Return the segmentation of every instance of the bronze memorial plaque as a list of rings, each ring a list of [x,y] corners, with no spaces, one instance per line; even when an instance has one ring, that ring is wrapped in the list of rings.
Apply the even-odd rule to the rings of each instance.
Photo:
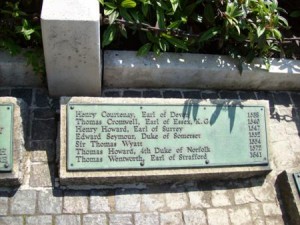
[[[268,147],[265,106],[255,105],[235,105],[217,104],[205,105],[195,102],[185,104],[91,104],[69,103],[67,107],[67,170],[74,170],[148,169],[165,168],[217,167],[227,166],[268,165]]]
[[[0,172],[8,172],[12,170],[13,156],[13,105],[11,104],[1,104],[0,107]]]

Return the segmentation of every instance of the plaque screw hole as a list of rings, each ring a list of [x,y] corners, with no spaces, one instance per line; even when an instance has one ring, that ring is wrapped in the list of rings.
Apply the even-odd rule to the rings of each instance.
[[[140,162],[140,166],[144,166],[144,162]]]
[[[71,164],[69,165],[73,167],[73,164]]]
[[[267,160],[265,157],[264,160]]]
[[[206,110],[206,107],[204,107],[204,110]]]
[[[205,164],[209,164],[209,160],[207,160],[206,159]]]
[[[7,110],[10,110],[10,107],[7,107]]]
[[[263,108],[261,108],[261,111],[263,111]]]
[[[73,110],[74,108],[74,106],[71,106],[70,109]]]
[[[298,174],[297,177],[300,178],[300,174]]]
[[[143,109],[143,107],[140,107],[140,109]]]
[[[9,164],[7,163],[3,166],[6,168],[10,167],[9,166]]]

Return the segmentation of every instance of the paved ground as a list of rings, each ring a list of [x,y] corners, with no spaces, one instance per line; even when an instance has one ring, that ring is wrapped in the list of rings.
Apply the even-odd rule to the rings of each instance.
[[[270,132],[272,149],[270,160],[273,171],[266,177],[259,177],[248,179],[227,181],[176,183],[165,185],[155,185],[151,186],[139,185],[135,186],[82,190],[68,190],[60,188],[57,176],[56,153],[55,155],[57,129],[59,117],[59,103],[58,99],[49,98],[45,89],[0,88],[0,96],[13,96],[24,99],[29,106],[30,114],[29,128],[27,136],[26,168],[24,184],[16,189],[6,189],[0,188],[0,225],[96,225],[104,224],[117,225],[126,224],[145,225],[168,224],[172,225],[179,224],[237,225],[244,224],[266,225],[287,224],[285,217],[285,211],[281,204],[281,197],[276,191],[275,183],[277,176],[284,170],[298,166],[300,161],[300,140],[299,136],[300,122],[300,93],[286,92],[244,92],[185,90],[103,90],[103,96],[112,97],[151,97],[182,98],[265,99],[269,100],[271,112]]]

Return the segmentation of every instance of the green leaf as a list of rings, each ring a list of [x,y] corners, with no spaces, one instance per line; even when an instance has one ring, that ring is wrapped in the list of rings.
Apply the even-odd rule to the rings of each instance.
[[[163,10],[160,8],[159,7],[156,11],[156,13],[158,25],[160,29],[164,29],[165,27],[165,18]]]
[[[119,32],[120,30],[121,35],[127,39],[127,31],[124,25],[120,25],[119,28]]]
[[[114,3],[110,2],[104,2],[104,5],[111,9],[116,9],[117,7]]]
[[[171,44],[177,48],[183,49],[187,51],[188,51],[188,47],[187,47],[185,42],[182,40],[169,35],[163,33],[162,36],[165,37],[166,40]]]
[[[102,47],[104,47],[108,45],[114,40],[115,36],[117,30],[115,25],[110,25],[112,26],[108,26],[106,30],[105,30],[103,34]]]
[[[149,9],[149,5],[147,4],[142,4],[142,11],[144,16],[147,17],[147,16]]]
[[[116,9],[104,9],[104,15],[108,16],[108,15],[112,14],[115,10]]]
[[[173,12],[175,12],[179,4],[179,0],[170,0],[172,6]]]
[[[135,1],[131,0],[125,0],[121,2],[121,6],[125,8],[135,8],[137,4],[136,3]]]
[[[265,27],[263,27],[259,26],[258,28],[257,26],[257,36],[258,38],[263,35],[265,31]]]
[[[273,30],[272,28],[272,32],[275,37],[280,40],[282,39],[282,35],[280,31],[279,30],[274,28]]]
[[[119,16],[119,13],[116,11],[114,11],[114,12],[110,14],[108,18],[109,18],[109,23],[110,25],[114,23],[115,19]]]
[[[146,43],[146,44],[139,48],[137,52],[137,56],[142,56],[146,55],[149,51],[151,49],[152,45],[151,43]]]
[[[104,3],[104,0],[99,0],[99,2],[103,7]]]
[[[199,40],[201,42],[206,41],[217,35],[219,33],[219,29],[216,27],[212,27],[214,28],[211,28],[202,34]]]
[[[283,21],[283,23],[286,27],[290,26],[288,24],[288,22],[284,17],[280,16],[278,16],[278,18],[282,23]]]
[[[166,28],[172,29],[177,28],[181,25],[182,21],[180,20],[176,20],[178,21],[171,22],[171,24]]]
[[[169,46],[168,47],[168,42],[161,38],[159,39],[159,43],[158,43],[161,50],[165,52],[166,52]]]
[[[119,11],[120,15],[127,21],[132,21],[133,19],[132,18],[127,11],[128,10],[124,8],[120,8]]]

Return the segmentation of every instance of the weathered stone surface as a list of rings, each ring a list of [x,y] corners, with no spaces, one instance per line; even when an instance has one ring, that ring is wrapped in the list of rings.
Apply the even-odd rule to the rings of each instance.
[[[188,205],[188,199],[187,194],[183,191],[185,190],[179,190],[176,192],[166,193],[166,204],[169,209],[174,210],[183,209],[187,207]]]
[[[10,216],[8,217],[0,217],[0,224],[3,225],[23,225],[23,218],[20,216],[13,216],[15,217]]]
[[[42,214],[58,214],[62,213],[62,192],[58,190],[46,189],[48,190],[39,191],[38,194],[38,212]]]
[[[183,216],[185,224],[186,225],[207,225],[207,221],[206,216],[204,212],[200,210],[187,210],[183,212]]]
[[[52,181],[50,180],[54,178],[53,173],[54,175],[54,165],[42,164],[35,164],[31,166],[31,167],[30,186],[35,187],[48,187],[52,186],[53,180]]]
[[[101,92],[101,72],[100,37],[100,29],[99,4],[97,1],[89,0],[83,2],[79,0],[64,1],[56,0],[44,0],[41,15],[41,21],[43,36],[43,42],[47,75],[47,82],[50,95],[57,96],[99,96]],[[73,7],[69,7],[71,3]]]
[[[273,217],[269,218],[267,216],[266,221],[266,223],[264,224],[269,225],[281,225],[285,224],[282,218],[283,217],[277,217],[271,218]]]
[[[229,214],[231,222],[234,225],[252,225],[251,211],[250,210],[248,207],[237,207],[239,208],[229,209]]]
[[[109,198],[113,198],[112,197],[108,195],[106,191],[93,191],[91,192],[90,201],[90,209],[92,213],[106,212],[110,212],[111,210],[110,201],[109,203]]]
[[[17,192],[16,192],[14,196],[12,197],[11,202],[11,214],[16,215],[27,214],[31,215],[35,213],[36,209],[36,199],[37,195],[36,191],[32,190],[21,190]]]
[[[146,192],[142,192],[141,198],[141,202],[142,208],[145,212],[162,211],[165,207],[166,206],[165,199],[165,194],[161,193],[158,194]]]
[[[158,213],[136,213],[134,217],[135,219],[135,225],[155,225],[159,224],[159,217]]]
[[[221,190],[215,189],[217,190],[213,190],[211,194],[212,194],[212,205],[215,207],[229,206],[231,205],[230,196],[230,191],[226,190]]]
[[[115,199],[116,211],[121,212],[138,212],[140,211],[141,203],[141,197],[139,191],[133,190],[117,190],[116,193]]]
[[[87,214],[83,216],[83,225],[107,225],[107,219],[105,214]]]
[[[183,225],[184,223],[183,224],[182,213],[180,212],[167,212],[165,213],[160,213],[160,224],[163,225]]]
[[[67,191],[69,192],[65,192],[64,198],[63,209],[63,213],[72,214],[72,213],[76,214],[83,213],[87,213],[88,211],[88,197],[87,197],[85,192],[83,192],[77,191],[79,192]]]
[[[2,193],[0,193],[0,216],[5,215],[7,215],[8,209],[8,198],[6,194],[5,195],[4,193],[2,198]]]
[[[53,225],[52,218],[52,216],[48,215],[44,215],[40,216],[30,216],[26,218],[26,225]]]
[[[277,169],[288,169],[296,167],[299,165],[299,154],[296,153],[292,151],[285,151],[284,157],[282,157],[282,151],[285,149],[291,149],[291,147],[288,141],[279,141],[281,142],[277,142],[273,143],[273,147],[272,156]]]
[[[275,203],[264,203],[263,206],[263,211],[265,216],[275,216],[282,215],[282,213],[279,205]]]
[[[13,160],[12,171],[10,172],[1,173],[0,180],[0,186],[19,186],[23,182],[24,166],[24,161],[26,160],[25,153],[25,140],[27,136],[26,129],[27,129],[26,125],[28,121],[28,112],[26,103],[23,100],[10,97],[0,97],[0,104],[13,104],[14,108],[12,119],[13,121],[13,126],[12,130],[13,134],[12,146]],[[29,89],[29,90],[31,94],[31,90]]]
[[[200,191],[199,189],[195,188],[191,189],[189,189],[188,194],[190,202],[192,208],[207,208],[211,207],[211,196],[209,192],[207,191]]]
[[[131,214],[110,214],[109,217],[109,224],[112,225],[133,225],[133,219]]]
[[[229,225],[229,218],[228,213],[226,209],[208,209],[207,212],[208,225],[221,225],[219,224],[225,225]]]
[[[244,204],[256,202],[256,199],[255,199],[253,194],[249,188],[245,188],[243,189],[235,189],[234,192],[234,199],[236,204],[241,205],[239,204]]]
[[[81,225],[80,216],[78,215],[57,215],[55,218],[55,225]]]
[[[258,225],[265,224],[264,219],[264,215],[262,205],[259,203],[254,203],[250,204],[250,207],[252,215],[252,220],[255,225]]]

